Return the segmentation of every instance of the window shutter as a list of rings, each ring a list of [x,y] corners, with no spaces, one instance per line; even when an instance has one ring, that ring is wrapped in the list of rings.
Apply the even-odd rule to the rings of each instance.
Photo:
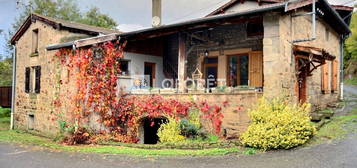
[[[260,51],[254,51],[249,53],[249,85],[255,87],[263,87],[263,53]]]
[[[40,93],[40,86],[41,72],[41,68],[42,67],[39,66],[35,67],[35,93]]]
[[[321,72],[322,72],[321,77],[322,77],[321,80],[321,85],[322,83],[321,88],[323,93],[327,93],[328,89],[328,65],[326,62],[322,67]]]
[[[29,93],[30,89],[30,77],[31,69],[28,67],[26,67],[25,72],[25,92],[28,93]]]
[[[333,61],[332,62],[332,76],[331,80],[332,78],[331,86],[332,86],[331,90],[333,91],[337,91],[338,85],[337,86],[338,68],[338,62],[339,61],[335,60]]]

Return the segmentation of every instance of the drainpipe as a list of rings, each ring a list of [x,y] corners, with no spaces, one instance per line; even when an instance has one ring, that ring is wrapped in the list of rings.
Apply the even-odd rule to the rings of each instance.
[[[11,130],[14,129],[14,112],[15,100],[15,96],[16,80],[16,57],[17,53],[16,48],[16,44],[14,47],[13,59],[12,80],[12,89],[11,106],[11,115],[10,128]]]
[[[343,66],[344,62],[344,42],[346,37],[343,35],[341,35],[340,42],[340,54],[341,52],[340,61],[340,99],[343,100],[344,98],[344,64]]]

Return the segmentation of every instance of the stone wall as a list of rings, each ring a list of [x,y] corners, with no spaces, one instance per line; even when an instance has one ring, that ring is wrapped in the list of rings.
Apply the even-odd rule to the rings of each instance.
[[[222,126],[222,130],[221,135],[226,134],[227,138],[236,138],[245,131],[249,124],[250,120],[248,116],[248,109],[252,108],[256,104],[258,99],[262,96],[262,94],[254,91],[248,91],[250,92],[231,94],[212,94],[214,93],[206,94],[162,94],[163,98],[168,98],[177,99],[183,101],[190,101],[195,100],[193,101],[198,102],[207,101],[211,105],[218,105],[222,107],[222,115],[224,115]],[[221,104],[226,101],[229,103],[229,106],[225,107]],[[207,128],[209,125],[202,125]]]
[[[296,91],[297,81],[295,65],[295,61],[293,53],[293,40],[306,39],[311,37],[311,16],[297,17],[291,17],[291,15],[282,15],[279,13],[267,13],[264,17],[264,38],[263,42],[264,46],[264,95],[269,98],[280,96],[289,97],[292,102],[298,102],[298,96]],[[317,19],[316,29],[317,31],[317,39],[313,41],[298,43],[296,45],[316,47],[324,49],[336,57],[339,62],[340,58],[340,46],[338,34],[328,25],[322,19]],[[307,92],[308,102],[312,104],[316,108],[324,108],[329,103],[337,101],[339,92],[339,89],[333,93],[329,92],[323,94],[321,90],[321,66],[318,69],[314,71],[312,76],[307,78]],[[329,67],[329,84],[331,89],[331,63],[329,60],[327,63]],[[339,79],[339,73],[337,78]]]
[[[40,131],[46,134],[55,134],[58,130],[58,124],[56,120],[54,120],[54,113],[53,101],[56,96],[57,78],[57,70],[64,79],[68,74],[64,67],[58,67],[58,62],[56,63],[53,59],[55,51],[47,51],[46,48],[49,44],[53,44],[60,43],[60,38],[76,34],[70,32],[56,29],[40,21],[37,21],[32,23],[28,29],[16,43],[16,50],[17,54],[16,59],[16,79],[14,115],[15,123],[15,127],[25,129],[29,127],[30,118],[29,115],[34,117],[33,129]],[[25,93],[25,67],[41,66],[41,89],[40,93]],[[32,52],[32,32],[34,29],[38,29],[38,47],[39,45],[38,56],[31,56]],[[64,101],[65,107],[69,107],[71,105],[70,101]],[[58,94],[60,96],[68,95],[70,93],[62,93],[62,95]],[[61,98],[65,100],[63,96]]]

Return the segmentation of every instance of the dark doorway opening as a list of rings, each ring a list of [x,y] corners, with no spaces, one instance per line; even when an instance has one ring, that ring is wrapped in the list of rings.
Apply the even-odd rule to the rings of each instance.
[[[205,58],[204,65],[204,73],[205,77],[204,77],[206,81],[205,82],[206,88],[210,88],[217,87],[217,83],[218,65],[218,57],[207,57],[209,58]]]
[[[167,119],[163,118],[152,118],[154,119],[145,118],[143,122],[144,134],[144,144],[157,144],[157,143],[159,140],[159,138],[157,134],[161,124],[167,122]]]
[[[144,73],[146,77],[145,76],[145,81],[147,85],[147,86],[152,87],[154,87],[155,79],[155,71],[156,73],[155,67],[155,63],[151,63],[145,62],[144,65]]]

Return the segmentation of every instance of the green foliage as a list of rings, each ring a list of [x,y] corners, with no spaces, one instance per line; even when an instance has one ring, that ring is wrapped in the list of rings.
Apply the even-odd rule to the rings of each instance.
[[[100,13],[99,9],[95,7],[93,7],[84,15],[83,19],[80,20],[80,22],[85,24],[92,25],[96,26],[101,27],[112,29],[114,29],[118,26],[117,25],[116,21],[107,15],[105,14]]]
[[[5,59],[1,61],[0,62],[0,86],[11,86],[12,84],[12,59],[10,58],[6,58],[8,59]]]
[[[244,132],[241,138],[243,144],[250,147],[259,148],[264,150],[273,149],[287,149],[295,147],[305,143],[307,141],[313,136],[317,129],[310,123],[309,111],[310,113],[310,105],[306,104],[302,105],[293,105],[288,103],[281,99],[275,99],[270,102],[263,98],[262,98],[255,109],[249,111],[249,115],[252,121],[246,132]]]
[[[199,136],[201,126],[200,119],[200,115],[198,109],[191,109],[189,112],[188,118],[186,119],[181,119],[180,121],[180,125],[179,125],[181,132],[181,134],[185,136],[186,137],[191,138],[195,138],[198,134]]]
[[[353,77],[350,79],[345,80],[345,83],[348,85],[357,85],[357,77]]]
[[[11,113],[11,109],[9,108],[4,108],[0,107],[0,118],[10,117]]]
[[[178,121],[174,118],[170,117],[168,117],[168,122],[161,124],[157,134],[161,143],[173,143],[183,141],[185,140],[185,137],[181,135],[181,131],[179,127],[180,125]]]
[[[9,31],[4,35],[7,42],[6,49],[7,55],[3,56],[6,58],[11,57],[13,52],[13,47],[9,42],[12,37],[26,19],[31,13],[36,13],[44,16],[76,22],[90,25],[112,29],[116,28],[118,24],[108,15],[100,13],[98,8],[93,7],[86,12],[82,13],[78,6],[77,1],[73,0],[31,0],[27,1],[22,1],[24,4],[21,5],[21,11],[18,17],[16,18]]]
[[[356,61],[357,59],[357,14],[355,11],[352,16],[351,25],[350,23],[350,28],[352,32],[352,35],[346,40],[345,47],[345,54],[344,58],[345,68],[349,65],[351,61]]]
[[[357,69],[356,70],[357,54],[357,14],[355,11],[352,15],[352,18],[350,28],[352,32],[352,35],[346,40],[345,45],[344,65],[345,70],[346,68],[346,72],[347,74],[356,75],[357,75],[357,74],[355,74]]]

